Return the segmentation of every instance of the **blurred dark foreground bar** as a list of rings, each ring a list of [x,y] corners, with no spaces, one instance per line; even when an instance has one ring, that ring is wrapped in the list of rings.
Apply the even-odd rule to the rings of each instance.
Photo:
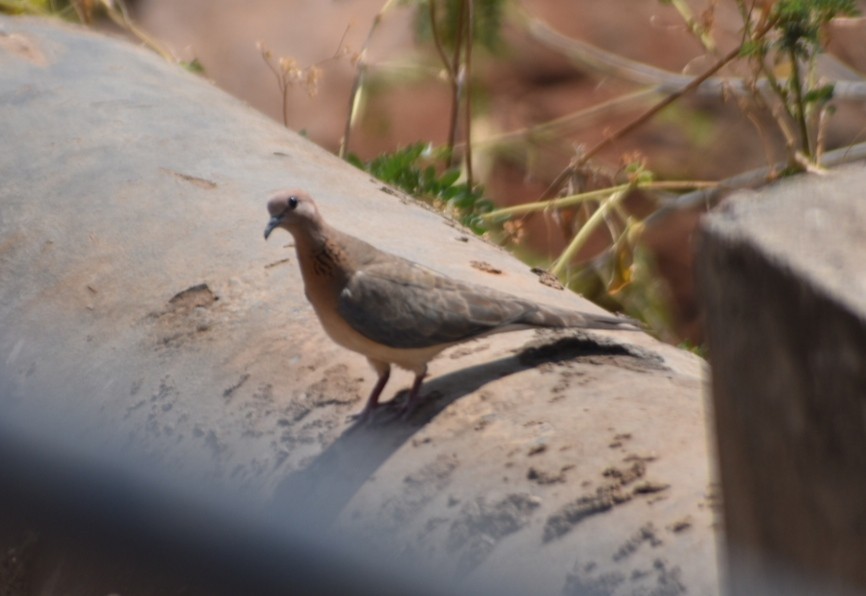
[[[92,560],[97,577],[75,582],[80,588],[95,587],[117,591],[117,582],[134,582],[130,594],[163,592],[215,594],[426,595],[453,593],[435,589],[432,579],[382,561],[371,560],[356,548],[296,527],[299,522],[272,510],[251,516],[248,503],[234,503],[223,494],[195,490],[176,479],[160,478],[150,465],[131,458],[96,457],[48,435],[57,429],[13,426],[7,420],[0,422],[0,525],[0,540],[9,540],[8,532],[37,530],[41,549],[50,558],[55,545],[63,544],[68,567],[71,547],[74,566]],[[53,588],[51,579],[25,578],[25,593],[31,593],[40,583],[42,590]],[[9,560],[0,571],[0,587],[10,581]],[[152,578],[160,578],[155,587]]]

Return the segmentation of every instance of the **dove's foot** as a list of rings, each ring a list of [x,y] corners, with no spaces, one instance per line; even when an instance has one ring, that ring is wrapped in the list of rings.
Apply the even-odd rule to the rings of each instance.
[[[348,419],[358,425],[368,424],[374,416],[375,412],[381,408],[379,401],[380,395],[390,376],[390,366],[370,360],[371,363],[380,375],[377,382],[371,392],[364,408],[359,414],[350,416]]]
[[[376,407],[366,407],[359,413],[348,416],[348,420],[353,423],[359,425],[363,425],[369,423],[372,419],[375,413],[375,411],[381,408],[377,405]]]
[[[426,367],[424,373],[416,376],[408,397],[400,412],[400,419],[404,421],[410,419],[424,400],[424,398],[420,393],[421,386],[424,378],[426,375]]]

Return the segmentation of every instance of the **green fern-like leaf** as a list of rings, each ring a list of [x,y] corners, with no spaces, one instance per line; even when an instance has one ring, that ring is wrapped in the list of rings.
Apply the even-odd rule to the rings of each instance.
[[[483,188],[479,186],[470,187],[464,182],[459,182],[460,174],[459,169],[449,169],[439,174],[434,162],[441,157],[442,151],[435,150],[428,143],[415,143],[399,150],[381,155],[366,163],[352,153],[347,158],[348,162],[367,172],[386,183],[401,189],[411,195],[431,203],[444,204],[459,218],[461,222],[479,235],[487,229],[479,216],[493,210],[493,203],[483,197]]]
[[[781,0],[774,5],[775,14],[778,19],[777,28],[781,34],[778,43],[781,50],[788,53],[792,53],[799,58],[806,59],[821,51],[821,29],[834,18],[845,16],[854,16],[860,13],[855,0]]]

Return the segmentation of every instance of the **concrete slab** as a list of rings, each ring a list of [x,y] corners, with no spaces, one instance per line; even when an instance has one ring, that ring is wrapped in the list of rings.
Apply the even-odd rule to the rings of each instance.
[[[0,180],[0,419],[81,462],[106,461],[147,483],[152,476],[197,495],[233,494],[234,511],[258,511],[382,561],[411,559],[410,569],[428,569],[458,592],[498,585],[501,593],[712,593],[716,591],[715,525],[703,395],[704,362],[640,333],[513,333],[454,348],[432,363],[427,407],[413,420],[350,431],[349,415],[358,411],[375,378],[363,360],[327,340],[304,297],[287,235],[263,242],[266,196],[281,187],[300,186],[311,192],[332,224],[437,270],[541,301],[586,310],[597,309],[578,297],[543,286],[524,264],[433,212],[398,194],[194,76],[140,49],[55,22],[3,17],[0,21]],[[477,270],[471,261],[486,261],[502,272],[499,276]],[[407,384],[410,377],[397,375],[386,398]]]

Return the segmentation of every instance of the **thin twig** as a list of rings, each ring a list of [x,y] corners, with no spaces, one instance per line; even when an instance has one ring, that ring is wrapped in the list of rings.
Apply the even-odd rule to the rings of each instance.
[[[360,107],[360,102],[361,98],[360,93],[366,73],[367,67],[365,62],[360,59],[356,67],[357,71],[349,97],[349,112],[344,125],[344,131],[338,151],[338,155],[341,159],[345,159],[348,152],[351,131],[353,123]]]
[[[449,78],[453,78],[456,76],[452,69],[451,63],[445,53],[439,34],[436,13],[436,0],[429,0],[428,4],[429,10],[429,16],[431,23],[431,33],[436,50],[448,74]]]
[[[266,65],[273,74],[276,80],[281,93],[281,102],[283,123],[285,127],[288,127],[288,91],[289,81],[285,73],[281,72],[270,60],[271,54],[262,44],[259,47]]]
[[[633,226],[633,232],[628,235],[631,239],[636,240],[649,229],[661,225],[669,216],[684,210],[702,207],[709,211],[724,197],[735,191],[750,188],[758,188],[778,180],[776,173],[789,165],[786,163],[780,162],[772,165],[745,172],[719,182],[713,187],[698,190],[684,194],[669,202],[646,218],[642,223]],[[855,162],[866,161],[866,142],[828,152],[824,157],[821,164],[828,168]],[[586,267],[598,270],[603,269],[613,257],[616,243],[591,259]]]
[[[810,143],[810,137],[806,120],[806,109],[802,86],[800,68],[796,53],[792,47],[788,52],[791,69],[791,74],[790,85],[793,89],[795,98],[795,119],[799,129],[801,150],[806,157],[811,159],[812,153],[812,149]]]
[[[824,151],[826,144],[826,137],[829,118],[832,113],[832,108],[825,105],[820,108],[819,113],[817,129],[816,148],[814,160],[819,166],[823,166]]]
[[[644,102],[648,98],[657,94],[657,88],[649,87],[589,107],[543,123],[506,132],[495,134],[472,142],[472,147],[476,148],[507,143],[511,141],[523,138],[534,139],[547,135],[554,136],[563,136],[575,130],[579,125],[588,126],[592,124],[591,122],[582,122],[597,116],[606,115],[628,109],[632,103]],[[459,142],[455,148],[463,148],[463,144]]]
[[[661,93],[676,93],[693,82],[693,77],[673,72],[637,61],[628,59],[597,47],[584,41],[568,37],[556,31],[539,19],[528,17],[525,28],[532,38],[546,46],[559,52],[573,62],[587,69],[609,76],[613,76],[636,84],[657,86]],[[696,91],[700,96],[720,97],[728,89],[745,95],[748,91],[743,80],[735,77],[707,77]]]
[[[101,0],[108,16],[115,24],[128,31],[138,39],[146,46],[157,53],[168,62],[177,63],[178,61],[172,52],[161,43],[137,26],[130,17],[123,0]]]
[[[464,56],[464,125],[465,161],[467,185],[470,190],[474,187],[473,178],[472,150],[471,139],[471,121],[472,115],[471,104],[472,100],[471,93],[471,80],[472,48],[474,41],[474,0],[464,0],[466,19],[466,40]]]
[[[729,52],[701,75],[695,78],[686,86],[679,91],[670,95],[638,117],[601,141],[581,156],[580,163],[585,163],[599,152],[642,125],[662,110],[684,95],[695,89],[730,62],[739,57],[742,51],[742,44]],[[755,39],[761,39],[770,29],[775,21],[769,21],[756,35]]]
[[[431,32],[437,52],[445,68],[451,92],[450,101],[451,101],[450,110],[449,130],[446,145],[446,166],[450,168],[454,162],[454,151],[459,110],[460,84],[459,79],[461,75],[459,68],[459,55],[460,39],[462,35],[462,30],[458,29],[457,39],[455,43],[455,53],[451,60],[446,53],[442,41],[441,33],[438,26],[436,11],[436,0],[429,0],[428,5],[431,24]]]
[[[776,77],[774,72],[766,63],[762,55],[758,61],[760,67],[760,71],[763,75],[773,93],[780,99],[780,103],[785,112],[792,122],[796,122],[796,116],[787,100],[788,94],[781,83]],[[777,113],[773,113],[774,118],[779,124],[780,128],[784,127],[787,131],[787,124],[782,121]],[[790,140],[791,138],[790,131],[785,136]]]
[[[367,71],[367,65],[365,61],[365,56],[373,35],[380,24],[384,16],[396,0],[386,0],[382,7],[375,16],[363,44],[357,55],[356,68],[356,74],[349,97],[347,117],[344,126],[344,131],[338,153],[339,158],[345,159],[349,148],[351,130],[361,104],[360,99],[360,94]]]
[[[282,115],[284,127],[288,127],[288,88],[289,84],[288,80],[284,79],[280,81],[281,87],[281,93],[282,101],[281,105],[282,111]]]
[[[459,123],[459,113],[465,82],[465,72],[461,64],[462,45],[464,40],[464,10],[465,2],[470,0],[462,0],[459,15],[451,61],[451,67],[450,72],[454,74],[451,82],[452,92],[449,130],[447,140],[447,167],[453,167],[455,159],[454,151]]]
[[[589,70],[637,84],[657,86],[660,92],[669,93],[677,92],[691,83],[693,77],[670,71],[620,56],[597,47],[584,41],[568,37],[556,31],[538,18],[523,15],[521,22],[526,32],[535,40],[560,53],[573,62]],[[732,93],[739,95],[751,95],[754,84],[739,77],[714,76],[706,79],[693,91],[697,96],[704,97],[720,98]],[[834,98],[861,101],[866,99],[866,82],[854,79],[834,81]],[[758,88],[763,90],[766,83],[758,80]]]
[[[764,144],[765,153],[768,157],[767,162],[773,162],[770,146],[756,118],[750,112],[753,105],[769,114],[783,138],[789,157],[789,161],[793,161],[793,156],[796,151],[797,137],[790,125],[795,122],[795,117],[787,100],[787,93],[766,60],[768,48],[762,44],[757,46],[749,61],[753,64],[753,75],[751,80],[749,102],[743,100],[743,96],[736,95],[737,103],[746,116],[754,125]],[[747,6],[743,0],[736,0],[743,24],[742,40],[752,39],[755,4]],[[763,12],[758,19],[767,19],[767,13]],[[775,95],[776,101],[767,101]]]
[[[714,187],[699,190],[683,194],[654,212],[644,220],[644,226],[648,228],[659,224],[672,214],[683,210],[704,206],[708,209],[715,205],[721,198],[730,192],[747,188],[755,188],[763,186],[776,180],[776,173],[784,170],[790,164],[782,162],[751,170],[721,181]],[[866,160],[866,142],[838,149],[825,153],[821,165],[828,169],[849,163]]]
[[[715,53],[717,49],[714,41],[702,24],[697,21],[688,4],[683,0],[671,0],[671,4],[683,19],[690,31],[700,42],[708,52]]]
[[[608,188],[609,198],[601,203],[599,207],[579,230],[568,246],[550,266],[549,272],[558,277],[586,243],[593,232],[605,219],[609,210],[626,197],[635,186],[635,184],[628,184],[620,187],[612,194]]]
[[[686,86],[662,100],[627,124],[597,143],[566,168],[564,172],[566,176],[584,164],[597,154],[647,122],[658,113],[684,95],[697,88],[705,81],[727,64],[737,58],[742,53],[743,43],[721,58],[701,75],[695,78]],[[753,39],[757,40],[766,35],[775,23],[775,19],[769,19],[755,35]],[[546,189],[542,197],[543,198],[551,196],[562,183],[563,173]]]
[[[541,211],[561,209],[578,205],[590,201],[596,201],[602,197],[630,187],[632,184],[623,184],[617,186],[609,187],[553,199],[521,204],[495,210],[479,216],[486,221],[493,221],[508,217]],[[703,189],[715,187],[718,183],[702,181],[657,181],[637,184],[636,188],[649,191],[671,191],[693,189],[698,188]]]

